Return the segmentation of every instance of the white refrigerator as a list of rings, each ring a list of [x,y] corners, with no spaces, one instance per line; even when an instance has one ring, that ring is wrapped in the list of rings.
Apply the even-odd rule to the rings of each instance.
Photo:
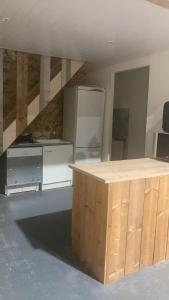
[[[104,89],[97,87],[76,86],[71,88],[66,88],[64,94],[64,101],[63,124],[63,138],[67,140],[72,142],[74,146],[74,162],[82,163],[93,162],[97,162],[101,161],[102,148],[103,128],[104,111],[105,93]]]

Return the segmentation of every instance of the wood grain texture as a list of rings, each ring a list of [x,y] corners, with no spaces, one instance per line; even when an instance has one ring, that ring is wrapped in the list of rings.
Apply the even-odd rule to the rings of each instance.
[[[71,169],[72,168],[78,171],[91,177],[97,178],[99,180],[107,184],[115,182],[130,181],[141,179],[156,177],[165,175],[169,175],[169,166],[168,162],[161,161],[153,159],[147,158],[143,158],[141,159],[135,159],[116,161],[112,161],[90,164],[79,164],[71,165]]]
[[[108,184],[103,182],[98,178],[80,172],[74,167],[74,174],[73,219],[73,224],[72,231],[74,251],[87,269],[89,270],[90,274],[103,283],[107,283],[119,279],[124,276],[139,270],[140,268],[154,264],[169,258],[169,175],[158,176],[127,181],[114,182]]]
[[[24,64],[24,58],[26,63],[26,57],[29,54],[23,53],[17,53],[17,69],[19,76],[17,76],[17,92],[18,90],[17,99],[17,112],[16,119],[4,130],[3,135],[3,151],[4,153],[7,149],[17,137],[19,135],[24,132],[28,125],[30,125],[33,120],[39,115],[43,106],[46,107],[41,101],[39,93],[28,105],[25,105],[26,102],[25,99],[27,92],[26,88],[27,74],[27,63]],[[55,68],[51,68],[51,74],[49,98],[49,103],[61,92],[62,86],[61,78],[62,76],[62,71],[57,72],[57,76],[54,76],[55,72],[53,72]],[[84,64],[84,62],[71,61],[70,65],[71,71],[71,77],[75,75]],[[46,88],[45,92],[49,93]],[[59,71],[60,69],[60,62],[59,64]],[[22,79],[22,84],[20,83]],[[57,69],[58,71],[58,66]]]
[[[169,176],[164,176],[160,178],[159,193],[158,203],[157,216],[156,231],[155,240],[154,259],[154,263],[156,263],[166,259],[167,244],[168,234],[168,225],[169,219],[168,215],[169,209]]]
[[[94,179],[92,180],[88,179],[85,175],[77,173],[74,174],[74,186],[73,199],[72,222],[72,242],[73,250],[78,256],[81,261],[90,272],[90,273],[103,283],[105,280],[105,261],[106,241],[107,209],[108,205],[107,198],[107,187]]]
[[[106,281],[116,280],[124,276],[125,268],[126,241],[127,233],[128,210],[129,200],[129,192],[130,182],[123,182],[121,183],[111,184],[109,187],[109,196],[108,194],[109,199],[108,220],[107,228],[108,232],[107,237],[107,254],[106,252],[107,259],[106,266],[107,264],[106,277]]]
[[[103,283],[106,283],[120,279],[120,278],[137,271],[141,268],[147,266],[152,265],[169,257],[169,175],[152,177],[127,181],[117,182],[106,184],[98,179],[78,171],[74,168],[73,216],[73,224],[72,228],[73,246],[74,251],[91,275]]]
[[[143,226],[142,235],[141,252],[140,267],[143,267],[148,266],[153,264],[154,251],[155,237],[156,228],[157,216],[157,210],[159,191],[159,177],[154,177],[156,178],[152,178],[146,179],[145,188],[145,193],[143,217]]]
[[[131,181],[130,186],[130,198],[129,205],[128,222],[127,241],[126,252],[126,256],[125,273],[126,275],[134,272],[138,270],[139,270],[140,265],[141,245],[142,226],[143,220],[143,214],[144,196],[145,182],[144,178],[139,180]]]
[[[22,133],[23,129],[27,126],[27,106],[28,86],[28,54],[19,52],[17,54],[17,87],[16,106],[16,132],[17,136]]]

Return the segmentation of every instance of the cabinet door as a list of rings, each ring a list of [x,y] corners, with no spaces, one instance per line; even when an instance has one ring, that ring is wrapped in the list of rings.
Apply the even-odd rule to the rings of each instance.
[[[7,186],[20,185],[24,185],[42,182],[42,156],[32,156],[28,157],[9,157],[7,160]]]
[[[60,145],[56,146],[45,146],[43,149],[43,184],[47,184],[61,182],[68,181],[72,180],[72,172],[68,165],[72,163],[73,157],[73,146],[71,145]]]

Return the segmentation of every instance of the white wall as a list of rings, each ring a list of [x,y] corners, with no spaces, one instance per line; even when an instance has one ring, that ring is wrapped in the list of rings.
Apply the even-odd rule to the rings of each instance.
[[[113,108],[114,88],[114,75],[112,71],[112,67],[108,67],[94,72],[89,72],[88,75],[87,80],[89,84],[101,86],[101,87],[105,88],[106,95],[105,104],[105,114],[104,121],[103,140],[103,146],[102,159],[106,161],[111,159],[111,152],[112,132],[112,128]]]
[[[151,58],[150,67],[149,93],[148,102],[147,126],[146,143],[146,155],[148,156],[152,155],[153,137],[154,132],[158,131],[162,131],[162,125],[163,107],[164,103],[168,100],[169,100],[169,51],[153,55]]]
[[[109,67],[95,72],[90,72],[88,75],[88,80],[94,84],[98,84],[106,89],[106,95],[105,118],[104,126],[103,149],[103,159],[106,160],[110,159],[111,155],[112,129],[112,122],[114,90],[114,81],[115,73],[121,71],[128,70],[145,66],[150,66],[149,88],[148,97],[147,119],[146,132],[146,141],[145,150],[146,156],[152,156],[153,152],[153,136],[156,131],[162,130],[162,118],[163,106],[166,101],[169,100],[169,51],[166,51],[135,59],[115,65]]]
[[[162,124],[163,106],[166,101],[169,100],[169,50],[164,52],[157,53],[150,56],[140,58],[118,65],[112,66],[113,72],[135,68],[142,66],[150,66],[149,88],[148,97],[147,120],[146,131],[146,143],[145,150],[146,156],[152,156],[153,152],[153,140],[154,132],[162,130]]]

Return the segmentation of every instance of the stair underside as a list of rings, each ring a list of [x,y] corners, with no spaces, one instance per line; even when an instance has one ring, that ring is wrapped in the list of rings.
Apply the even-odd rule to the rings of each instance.
[[[1,153],[2,153],[7,150],[7,149],[15,140],[30,124],[39,114],[56,96],[68,82],[78,71],[84,64],[84,62],[81,62],[72,60],[68,60],[64,59],[63,61],[62,59],[62,66],[61,71],[60,71],[50,80],[49,78],[49,84],[47,88],[47,95],[44,102],[43,96],[40,92],[31,102],[26,105],[26,113],[25,111],[26,116],[24,122],[25,122],[24,126],[22,126],[20,131],[18,133],[17,126],[17,121],[18,123],[17,114],[17,106],[16,109],[10,114],[16,114],[15,118],[11,123],[3,132],[2,140],[1,145]],[[46,75],[44,71],[44,73],[44,81],[45,81],[45,77]],[[43,82],[43,80],[40,80],[40,82]],[[42,92],[43,90],[43,86],[41,90]]]

